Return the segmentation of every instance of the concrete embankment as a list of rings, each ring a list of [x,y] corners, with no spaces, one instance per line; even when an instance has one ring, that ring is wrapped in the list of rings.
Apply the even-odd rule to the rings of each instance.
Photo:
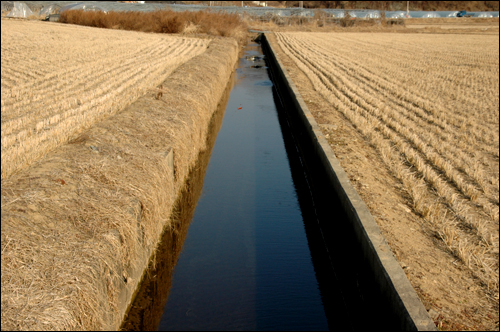
[[[327,142],[314,118],[307,107],[279,58],[275,54],[274,47],[264,33],[261,39],[263,49],[268,59],[274,82],[280,92],[283,101],[287,101],[285,106],[291,117],[295,117],[300,124],[300,130],[304,131],[308,146],[314,149],[317,161],[326,172],[329,182],[339,198],[356,235],[356,239],[362,249],[365,262],[369,267],[371,274],[370,278],[374,278],[378,289],[377,293],[380,300],[380,305],[389,308],[392,317],[398,321],[396,325],[403,330],[436,330],[435,326],[413,288],[392,253],[381,233],[379,228],[365,204],[355,190]]]
[[[2,330],[114,330],[118,329],[165,227],[169,227],[174,204],[198,155],[205,147],[209,124],[238,58],[238,45],[234,40],[221,38],[212,40],[206,52],[181,65],[158,89],[148,93],[122,111],[74,138],[71,142],[48,154],[29,168],[2,181]]]

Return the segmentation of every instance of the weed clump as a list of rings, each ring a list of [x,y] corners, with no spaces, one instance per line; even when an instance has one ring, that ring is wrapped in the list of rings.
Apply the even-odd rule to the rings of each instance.
[[[107,28],[148,32],[175,34],[179,33],[190,34],[194,33],[236,38],[239,42],[243,42],[246,38],[246,34],[247,28],[246,24],[239,15],[221,12],[216,12],[208,10],[193,12],[187,11],[181,12],[177,12],[167,9],[150,12],[110,12],[106,13],[98,11],[69,10],[62,13],[60,17],[60,22],[101,28]]]

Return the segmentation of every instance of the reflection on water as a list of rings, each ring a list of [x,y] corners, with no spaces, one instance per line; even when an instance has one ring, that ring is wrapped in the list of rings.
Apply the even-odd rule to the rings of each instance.
[[[277,85],[273,91],[291,170],[302,213],[309,246],[326,316],[330,330],[400,330],[398,313],[392,311],[389,304],[383,299],[382,292],[367,261],[371,257],[365,257],[357,240],[352,223],[348,219],[337,193],[328,179],[330,175],[322,165],[316,149],[316,143],[307,133],[306,124],[302,121],[291,100],[281,97],[277,90],[287,89],[281,79],[275,76],[271,66],[270,74]]]
[[[159,325],[161,330],[327,330],[328,325],[308,245],[301,211],[291,173],[273,95],[272,85],[262,58],[249,59],[249,57],[262,55],[259,44],[248,45],[237,72],[237,82],[231,93],[224,117],[224,123],[218,135],[207,170],[202,194],[200,198],[176,267],[169,298]]]
[[[162,315],[171,285],[173,271],[184,242],[195,208],[203,187],[204,177],[217,134],[221,126],[230,92],[234,84],[236,75],[232,74],[218,107],[211,120],[207,140],[207,149],[199,153],[197,163],[190,173],[187,182],[175,204],[173,216],[172,227],[165,230],[153,262],[151,262],[135,299],[125,320],[122,325],[121,330],[140,330],[145,331],[156,330]]]
[[[355,238],[353,230],[331,185],[305,132],[303,123],[287,109],[294,109],[289,100],[282,100],[268,75],[259,44],[248,45],[233,78],[234,87],[220,109],[214,115],[208,150],[202,153],[177,206],[174,227],[166,231],[153,266],[149,270],[123,328],[129,330],[341,330],[394,329],[395,318],[387,309],[387,304],[380,301],[380,293]]]

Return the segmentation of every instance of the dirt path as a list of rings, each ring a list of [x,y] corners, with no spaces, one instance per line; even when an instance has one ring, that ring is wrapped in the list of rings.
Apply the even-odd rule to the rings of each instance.
[[[269,38],[315,118],[356,189],[367,205],[382,231],[393,252],[438,328],[445,330],[498,330],[498,300],[490,297],[487,288],[458,258],[451,254],[439,237],[413,209],[408,193],[404,189],[400,181],[393,176],[374,147],[369,142],[341,112],[336,109],[315,90],[309,78],[297,66],[294,61],[283,52],[274,36]]]

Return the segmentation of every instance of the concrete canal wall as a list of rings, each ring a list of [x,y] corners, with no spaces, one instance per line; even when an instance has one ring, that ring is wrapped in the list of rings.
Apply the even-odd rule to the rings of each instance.
[[[367,207],[351,184],[346,174],[326,140],[319,127],[279,58],[275,55],[274,48],[279,46],[271,45],[265,33],[261,37],[262,46],[267,58],[276,85],[282,98],[290,101],[287,111],[299,117],[307,134],[308,138],[314,149],[320,163],[328,175],[328,179],[341,201],[343,207],[355,232],[359,244],[362,248],[365,260],[369,265],[377,284],[380,288],[381,302],[388,304],[393,312],[393,316],[399,320],[398,324],[402,330],[436,330],[435,326],[383,237],[378,226]]]

